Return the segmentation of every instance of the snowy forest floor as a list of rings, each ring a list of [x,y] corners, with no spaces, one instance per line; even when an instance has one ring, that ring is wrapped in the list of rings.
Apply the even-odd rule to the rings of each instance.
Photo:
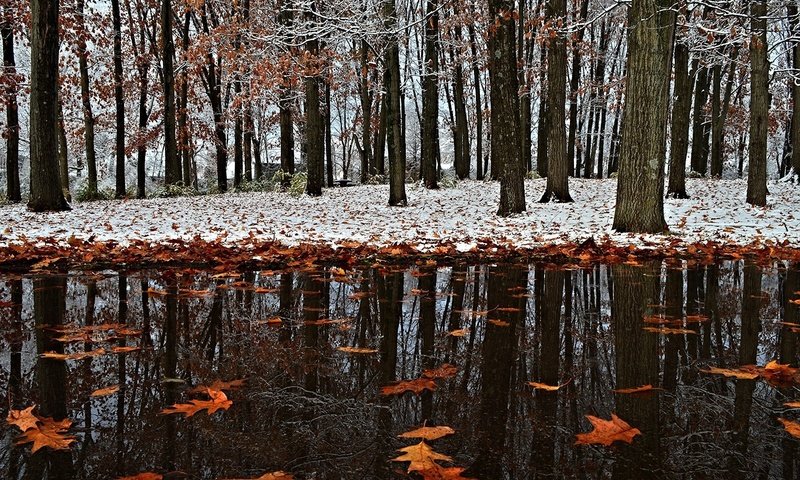
[[[5,226],[0,236],[0,249],[22,244],[60,246],[84,244],[173,244],[202,241],[226,247],[239,247],[270,243],[290,247],[308,243],[331,248],[365,245],[375,249],[404,243],[422,252],[468,252],[489,244],[515,250],[583,242],[591,237],[598,244],[656,249],[667,247],[684,249],[693,244],[712,242],[728,246],[763,245],[800,246],[800,221],[797,216],[799,190],[791,183],[769,183],[768,208],[753,208],[745,203],[746,180],[687,179],[688,200],[665,200],[665,210],[670,232],[664,235],[621,234],[612,230],[617,181],[570,179],[573,204],[537,203],[545,188],[545,180],[526,180],[527,212],[510,218],[497,217],[499,186],[496,182],[465,181],[452,188],[429,191],[417,185],[408,185],[408,207],[388,207],[388,185],[327,189],[321,198],[293,197],[285,193],[247,193],[159,199],[103,201],[72,204],[73,211],[57,213],[30,213],[23,204],[0,207],[0,221]]]

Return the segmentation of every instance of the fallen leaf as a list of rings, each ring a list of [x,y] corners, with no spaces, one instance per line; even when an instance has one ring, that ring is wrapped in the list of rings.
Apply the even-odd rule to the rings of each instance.
[[[100,397],[110,395],[119,391],[120,388],[119,385],[114,385],[98,389],[94,391],[89,395],[92,397]]]
[[[643,327],[643,330],[648,332],[662,334],[666,335],[671,334],[697,334],[697,332],[692,330],[680,328],[656,327]]]
[[[381,387],[381,395],[387,396],[394,395],[401,395],[404,393],[409,391],[415,394],[419,395],[425,390],[435,391],[437,387],[436,383],[431,379],[422,377],[414,380],[399,381],[393,384]]]
[[[444,379],[454,377],[458,371],[458,367],[446,363],[434,369],[429,369],[423,370],[422,375],[424,377],[432,379]]]
[[[337,350],[348,353],[361,354],[369,354],[376,353],[380,350],[370,348],[358,347],[342,346],[344,347],[338,347]]]
[[[709,367],[706,369],[701,369],[698,371],[705,373],[723,375],[729,377],[740,379],[753,380],[759,377],[759,374],[753,372],[738,370],[713,367]]]
[[[421,476],[423,480],[474,480],[470,477],[464,477],[460,474],[466,469],[462,467],[443,467],[437,464],[436,467],[424,470],[417,471],[416,473]]]
[[[452,461],[452,457],[436,452],[422,440],[420,443],[397,450],[404,453],[391,461],[404,462],[410,462],[407,472],[421,471],[435,469],[440,466],[436,462],[437,460]]]
[[[786,406],[790,408],[800,408],[800,401],[797,401],[793,402],[788,402],[784,403],[784,406]]]
[[[527,384],[535,389],[539,390],[552,391],[557,391],[567,383],[556,386],[538,382],[527,382]]]
[[[32,412],[36,405],[33,405],[22,410],[10,410],[7,419],[7,424],[17,426],[20,430],[24,432],[32,428],[36,428],[39,418]]]
[[[470,329],[466,328],[463,329],[459,329],[451,331],[450,330],[447,334],[448,336],[459,337],[463,337],[467,335],[469,333]]]
[[[791,435],[796,438],[800,438],[800,423],[792,421],[782,418],[777,419],[783,424],[786,431]]]
[[[661,390],[661,388],[657,388],[652,386],[651,384],[641,386],[623,389],[614,389],[613,392],[621,394],[635,394],[649,392],[656,390]]]
[[[503,320],[495,319],[490,319],[486,321],[493,325],[500,327],[508,327],[512,324],[509,322]]]
[[[639,429],[633,427],[613,413],[611,413],[611,420],[607,420],[589,415],[585,415],[594,428],[591,432],[576,434],[576,445],[587,445],[596,444],[609,446],[616,441],[621,441],[627,443],[632,443],[634,436],[641,434]]]
[[[401,438],[419,438],[425,440],[431,441],[456,433],[453,429],[447,426],[428,427],[426,426],[397,435]]]
[[[767,363],[763,369],[762,375],[766,381],[773,385],[784,386],[792,385],[797,382],[799,368],[794,368],[787,364],[780,364],[774,360]]]
[[[79,352],[68,354],[59,353],[51,351],[43,353],[39,355],[42,358],[62,361],[71,360],[79,360],[103,355],[108,352],[104,348],[100,348],[95,350],[84,352]]]
[[[39,417],[39,422],[36,427],[26,430],[19,438],[16,442],[16,446],[28,443],[33,443],[31,453],[35,453],[40,449],[45,447],[55,450],[67,450],[72,443],[76,441],[74,436],[64,435],[71,425],[72,421],[68,419],[63,419],[57,422],[51,418],[43,418]]]
[[[294,480],[295,477],[291,474],[287,473],[283,471],[277,471],[275,472],[266,473],[258,477],[246,479],[242,478],[232,479],[222,479],[225,480]]]
[[[163,475],[151,472],[145,472],[130,476],[118,477],[117,480],[163,480]]]
[[[232,403],[222,391],[214,390],[210,388],[206,388],[206,392],[209,396],[211,400],[192,400],[188,403],[176,404],[165,408],[160,412],[163,414],[182,414],[186,417],[190,417],[202,410],[206,410],[209,416],[219,410],[225,410],[229,409]]]

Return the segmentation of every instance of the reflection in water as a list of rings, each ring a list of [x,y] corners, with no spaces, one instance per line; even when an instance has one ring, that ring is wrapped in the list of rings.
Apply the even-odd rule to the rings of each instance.
[[[734,367],[774,360],[797,366],[800,276],[797,265],[776,264],[765,267],[743,262],[703,265],[676,260],[635,265],[602,265],[568,270],[551,265],[461,265],[442,267],[424,263],[410,269],[380,266],[353,272],[309,266],[295,271],[231,272],[170,271],[0,277],[2,413],[36,404],[39,415],[72,419],[76,442],[70,451],[41,450],[31,456],[29,446],[14,446],[16,427],[3,426],[0,449],[2,476],[13,479],[104,479],[148,471],[211,479],[256,477],[268,471],[287,470],[302,479],[405,478],[406,463],[391,462],[397,449],[414,443],[396,435],[420,426],[448,425],[457,433],[430,444],[467,471],[463,475],[484,479],[583,478],[795,478],[798,472],[797,445],[775,418],[799,419],[783,402],[800,400],[798,387],[774,387],[758,380],[733,380],[700,372],[707,366]],[[190,418],[158,414],[164,407],[196,398],[194,386],[246,378],[247,386],[227,393],[234,406],[209,417],[203,411]],[[631,445],[574,446],[575,434],[590,429],[585,414],[608,418],[613,412],[643,432]],[[380,396],[380,387],[399,380],[412,380],[446,362],[459,368],[455,377],[437,380],[438,389],[418,395]],[[39,357],[43,352],[92,353],[101,349],[110,353],[67,361]],[[656,387],[649,393],[631,395],[612,391],[646,385]],[[109,396],[91,397],[92,391],[117,384],[120,388]],[[555,391],[531,389],[528,381],[562,387]],[[377,353],[348,353],[339,347],[374,349]],[[673,335],[658,328],[683,329]]]

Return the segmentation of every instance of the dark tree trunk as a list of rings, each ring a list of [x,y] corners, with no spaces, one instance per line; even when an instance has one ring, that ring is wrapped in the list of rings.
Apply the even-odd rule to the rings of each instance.
[[[281,183],[284,188],[289,186],[290,176],[295,174],[295,156],[294,133],[293,128],[292,93],[289,85],[291,81],[288,74],[283,77],[280,92],[280,97],[278,103],[279,108],[280,138],[280,156],[281,170],[283,175]],[[279,15],[279,22],[286,28],[290,28],[293,22],[293,5],[292,0],[285,0],[281,2],[281,7]],[[291,38],[286,39],[291,41]]]
[[[164,150],[164,161],[165,183],[170,186],[182,182],[181,167],[177,152],[176,127],[176,112],[174,70],[173,66],[175,50],[173,36],[173,14],[170,0],[162,0],[161,7],[161,31],[163,73],[163,80],[162,84],[164,96],[164,135],[165,139]]]
[[[748,176],[747,203],[756,206],[766,206],[767,186],[767,149],[769,97],[769,64],[767,54],[767,9],[765,1],[754,1],[750,3],[751,23],[750,53],[751,63],[751,80],[749,161]]]
[[[800,184],[800,121],[794,119],[800,119],[800,82],[793,81],[791,90],[792,100],[792,122],[791,137],[792,141],[791,146],[791,164],[792,174],[797,184]],[[800,33],[800,21],[798,21],[798,7],[792,2],[787,3],[787,13],[789,18],[792,31],[792,68],[797,72],[800,67],[800,40],[798,40]]]
[[[57,211],[70,209],[63,195],[60,180],[58,160],[57,122],[58,114],[58,59],[59,45],[58,30],[59,4],[58,0],[31,0],[31,43],[30,114],[30,196],[27,208],[33,211]]]
[[[489,0],[489,16],[496,27],[490,35],[489,42],[489,62],[491,110],[491,138],[492,174],[499,170],[500,186],[500,203],[497,215],[507,216],[525,211],[524,170],[519,154],[520,137],[519,120],[518,81],[516,59],[516,36],[515,19],[508,13],[514,10],[514,2],[507,0]]]
[[[111,0],[112,14],[112,19],[114,34],[113,46],[114,80],[114,87],[116,118],[115,147],[115,196],[122,199],[126,194],[125,163],[125,104],[123,92],[122,42],[121,23],[121,18],[119,0]]]
[[[3,58],[4,73],[12,79],[7,85],[4,95],[5,99],[6,115],[6,194],[9,201],[15,203],[21,201],[21,193],[19,173],[19,126],[16,75],[16,65],[14,47],[14,35],[12,26],[9,18],[12,14],[9,7],[3,7],[2,13],[4,18],[0,27],[0,36],[2,36]]]
[[[234,177],[233,184],[234,188],[240,187],[243,177],[243,135],[244,133],[242,111],[241,107],[237,107],[233,113],[234,119]],[[234,91],[236,98],[241,98],[242,90],[238,72],[234,81]]]
[[[617,231],[658,233],[667,230],[663,209],[664,189],[664,164],[673,32],[676,16],[670,9],[672,0],[634,0],[629,11],[629,55],[625,96],[625,118],[623,122],[616,209],[613,226]]]
[[[370,89],[369,70],[369,46],[366,40],[362,40],[360,47],[360,68],[358,72],[362,122],[361,141],[361,184],[366,183],[370,176],[376,175],[374,160],[372,149],[372,113],[373,95]]]
[[[328,188],[333,188],[334,184],[334,168],[333,157],[332,134],[331,125],[332,127],[331,108],[331,91],[330,82],[326,80],[324,81],[325,89],[324,125],[325,129],[324,133],[325,137],[325,154],[326,184]],[[346,170],[344,173],[345,179],[347,175]]]
[[[218,68],[218,63],[215,59],[212,51],[208,50],[206,54],[206,64],[203,72],[206,79],[205,85],[213,113],[215,141],[215,155],[217,175],[217,190],[221,193],[227,191],[227,166],[228,162],[227,141],[223,116],[221,85],[221,67]],[[201,21],[203,30],[206,35],[210,35],[207,9],[209,8],[204,2],[201,13]]]
[[[390,40],[385,60],[386,69],[384,75],[386,98],[386,127],[389,156],[389,177],[390,185],[389,206],[407,206],[407,200],[405,186],[406,162],[406,150],[402,107],[403,103],[400,76],[399,39],[394,35]],[[394,27],[397,14],[395,0],[384,0],[384,17],[388,27]]]
[[[480,66],[477,53],[476,36],[474,24],[470,23],[468,27],[470,38],[470,46],[472,58],[473,76],[476,116],[476,179],[483,180],[486,172],[484,172],[482,159],[483,155],[483,121],[481,97]]]
[[[438,0],[427,0],[426,5],[426,19],[424,33],[424,70],[422,82],[422,100],[421,145],[422,149],[420,161],[421,165],[421,176],[426,188],[433,189],[438,189],[438,177],[436,163],[439,149],[438,122],[439,111],[438,107],[439,103],[438,81],[439,67],[438,30]],[[454,160],[457,171],[461,162],[460,139],[456,138],[454,142]],[[456,75],[460,74],[459,68]]]
[[[547,69],[542,68],[539,79],[540,91],[537,132],[537,172],[539,176],[543,178],[549,176],[548,153],[548,144],[550,125],[550,117],[547,103],[549,97],[547,87]],[[547,57],[547,47],[543,44],[541,51],[540,64],[545,65]]]
[[[179,161],[182,165],[183,179],[185,185],[196,184],[193,178],[192,171],[192,162],[191,141],[192,135],[188,120],[188,103],[189,77],[188,69],[184,68],[181,73],[178,102],[177,123],[177,138],[179,157]],[[181,45],[182,55],[187,62],[188,60],[189,40],[191,11],[186,11],[184,17],[184,22],[181,32]]]
[[[469,178],[471,161],[470,160],[470,139],[466,108],[464,84],[464,77],[462,63],[459,56],[455,55],[451,47],[451,58],[454,64],[454,78],[453,89],[455,116],[454,151],[455,157],[454,165],[457,178],[461,180]],[[456,38],[460,40],[461,36],[461,29],[456,27]]]
[[[324,127],[320,101],[321,74],[318,66],[319,45],[318,40],[312,39],[307,41],[307,50],[312,65],[305,65],[308,70],[304,79],[305,93],[306,124],[305,129],[307,154],[306,158],[307,166],[307,178],[306,193],[311,196],[321,196],[324,179]]]
[[[58,159],[62,192],[68,202],[71,200],[68,162],[68,155],[67,142],[64,119],[62,102],[59,96],[57,109],[58,113],[58,129],[57,133],[58,141]]]
[[[685,180],[686,159],[688,148],[688,131],[692,93],[692,84],[689,69],[689,48],[681,43],[675,43],[675,76],[672,115],[670,130],[671,140],[668,189],[667,196],[673,198],[689,198],[686,191]]]
[[[578,90],[580,83],[581,59],[580,50],[586,28],[582,25],[578,30],[573,40],[571,74],[569,88],[569,128],[567,144],[567,152],[569,175],[574,176],[576,138],[577,134],[578,112]],[[587,16],[589,0],[581,0],[578,22],[583,22]],[[602,22],[601,31],[605,33],[605,21]],[[603,33],[601,33],[601,56],[602,50]]]
[[[79,67],[81,98],[83,110],[85,151],[87,168],[87,192],[89,198],[96,198],[98,194],[97,177],[97,169],[95,147],[95,120],[91,104],[91,90],[88,69],[88,53],[85,39],[82,34],[78,39],[77,52],[79,63]],[[85,30],[84,11],[85,0],[77,0],[76,7],[79,20],[79,30]]]
[[[708,145],[704,142],[706,121],[705,116],[705,107],[708,100],[709,93],[708,91],[709,87],[708,68],[700,67],[697,75],[696,82],[692,123],[692,147],[690,164],[691,164],[692,171],[705,176],[707,170],[707,166],[704,162],[705,155]]]
[[[566,70],[567,58],[566,39],[563,32],[556,32],[556,37],[551,37],[548,49],[548,71],[547,75],[548,93],[547,102],[550,119],[550,129],[548,139],[548,171],[546,190],[539,202],[572,202],[568,184],[570,159],[567,158],[567,139],[565,127]],[[547,19],[557,26],[562,21],[566,22],[566,0],[549,0],[547,4]]]

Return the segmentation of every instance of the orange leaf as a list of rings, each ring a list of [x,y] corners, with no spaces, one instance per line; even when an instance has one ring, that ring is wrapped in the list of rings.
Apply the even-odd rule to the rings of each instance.
[[[397,382],[393,384],[385,386],[381,388],[381,395],[387,396],[394,395],[401,395],[408,391],[418,395],[425,390],[435,391],[437,387],[436,383],[432,380],[428,378],[420,378],[413,380],[409,380]]]
[[[782,418],[777,419],[783,424],[786,431],[791,435],[797,438],[800,438],[800,423],[792,421]]]
[[[662,334],[697,334],[697,332],[692,330],[680,328],[655,327],[654,327],[643,327],[643,330],[648,332]]]
[[[104,388],[98,389],[94,391],[89,395],[92,397],[100,397],[110,395],[119,391],[119,385],[113,385]]]
[[[784,406],[786,406],[790,408],[800,408],[800,401],[797,401],[793,402],[788,402],[784,403]]]
[[[796,382],[798,373],[798,368],[794,368],[787,364],[780,364],[774,360],[767,363],[763,369],[762,375],[767,382],[776,385],[791,385]]]
[[[611,413],[611,420],[607,420],[589,415],[585,415],[595,429],[588,433],[581,433],[576,435],[576,445],[585,445],[596,444],[609,446],[616,441],[620,441],[631,444],[635,436],[641,434],[640,430],[633,427],[613,413]]]
[[[422,376],[427,378],[434,379],[444,379],[454,377],[458,371],[458,367],[447,363],[446,363],[435,369],[427,369],[422,372]]]
[[[423,471],[437,468],[439,466],[436,462],[437,460],[452,461],[451,457],[436,452],[422,440],[420,443],[397,450],[404,453],[391,461],[404,462],[410,462],[408,469],[408,473],[415,471]]]
[[[72,420],[66,419],[56,421],[51,418],[39,418],[39,425],[35,428],[28,429],[20,436],[16,443],[18,445],[29,443],[34,443],[31,452],[34,453],[40,449],[46,447],[55,450],[68,450],[71,443],[75,442],[75,438],[64,434],[72,424]]]
[[[662,390],[659,388],[654,387],[650,384],[641,386],[624,389],[616,389],[612,391],[620,394],[635,394],[649,392],[656,390]]]
[[[348,353],[361,354],[371,354],[376,353],[380,350],[370,348],[345,346],[343,347],[337,347],[337,350]]]
[[[35,427],[36,429],[39,418],[34,414],[32,412],[36,405],[34,405],[22,410],[10,410],[7,419],[8,424],[17,426],[23,432]]]
[[[462,467],[443,467],[436,464],[436,466],[429,469],[417,471],[417,474],[421,476],[423,480],[473,480],[469,477],[464,477],[460,475],[465,469]]]
[[[116,480],[163,480],[163,475],[151,472],[144,472],[131,476],[120,477]]]
[[[458,337],[462,337],[466,336],[469,332],[470,331],[467,327],[463,329],[459,329],[451,331],[450,331],[446,334],[449,336]]]
[[[256,478],[250,479],[223,479],[226,480],[293,480],[295,477],[291,474],[281,471],[272,472],[263,474],[263,475]]]
[[[175,404],[166,408],[161,411],[162,414],[175,414],[182,413],[186,417],[190,417],[202,410],[207,410],[207,414],[211,415],[219,410],[225,410],[229,409],[232,403],[222,391],[206,388],[207,393],[211,399],[209,400],[192,400],[188,403],[179,404]]]
[[[739,379],[753,380],[759,377],[759,374],[753,372],[738,370],[728,369],[713,367],[708,368],[699,370],[700,372],[712,374],[717,374]]]
[[[537,382],[528,382],[526,383],[535,389],[549,391],[556,391],[558,390],[566,384],[567,383],[560,385],[555,386]]]
[[[501,327],[506,327],[510,326],[510,322],[498,319],[488,319],[487,322],[496,326]]]
[[[439,426],[437,427],[422,427],[397,435],[401,438],[418,438],[431,441],[456,433],[453,429],[447,426]]]

